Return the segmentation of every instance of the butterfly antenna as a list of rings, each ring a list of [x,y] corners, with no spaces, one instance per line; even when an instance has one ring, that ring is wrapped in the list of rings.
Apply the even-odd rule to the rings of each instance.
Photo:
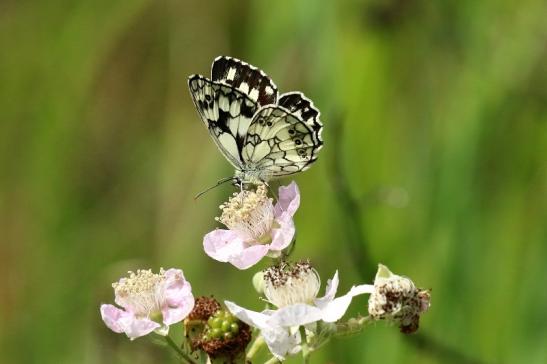
[[[227,177],[217,181],[217,183],[216,184],[202,191],[196,195],[194,196],[194,200],[196,200],[203,195],[213,189],[227,182],[235,180],[234,179],[234,177]]]

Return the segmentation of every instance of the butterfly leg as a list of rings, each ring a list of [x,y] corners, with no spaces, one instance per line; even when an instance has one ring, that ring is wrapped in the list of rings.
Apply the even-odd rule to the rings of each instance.
[[[275,201],[279,201],[277,196],[274,190],[270,185],[269,183],[264,181],[263,183],[265,184],[273,196]]]

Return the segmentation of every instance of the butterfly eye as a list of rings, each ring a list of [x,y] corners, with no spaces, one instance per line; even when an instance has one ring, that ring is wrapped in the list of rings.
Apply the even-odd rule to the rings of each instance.
[[[299,149],[298,152],[299,155],[302,156],[306,155],[306,150],[304,149]]]
[[[269,121],[265,124],[269,127],[271,127],[273,125],[271,121]]]
[[[211,102],[212,98],[211,95],[207,94],[206,96],[205,94],[205,99],[207,102]]]
[[[302,144],[302,141],[299,139],[295,139],[294,141],[296,145],[298,145]]]
[[[289,129],[288,132],[290,135],[294,135],[295,134],[295,130],[293,129]]]

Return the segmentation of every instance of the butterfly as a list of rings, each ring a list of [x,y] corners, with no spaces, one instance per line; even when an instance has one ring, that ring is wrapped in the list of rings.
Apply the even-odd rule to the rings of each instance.
[[[257,184],[306,170],[316,161],[317,155],[323,144],[321,136],[322,124],[319,119],[320,113],[313,103],[300,92],[290,92],[279,95],[276,85],[262,70],[235,58],[220,56],[213,61],[210,79],[200,75],[193,75],[189,77],[188,83],[191,96],[199,114],[215,143],[223,155],[235,168],[235,176],[230,178],[242,184]]]

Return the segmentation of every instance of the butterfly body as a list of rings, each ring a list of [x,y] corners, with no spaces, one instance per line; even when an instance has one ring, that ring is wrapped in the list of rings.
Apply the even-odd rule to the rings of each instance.
[[[322,124],[319,119],[319,112],[310,100],[297,91],[279,95],[274,83],[264,72],[242,61],[228,57],[219,57],[212,63],[212,80],[198,74],[189,78],[189,88],[195,105],[214,142],[225,157],[235,167],[235,178],[241,182],[255,184],[306,170],[317,158],[317,152],[321,149],[323,142],[321,138]]]

